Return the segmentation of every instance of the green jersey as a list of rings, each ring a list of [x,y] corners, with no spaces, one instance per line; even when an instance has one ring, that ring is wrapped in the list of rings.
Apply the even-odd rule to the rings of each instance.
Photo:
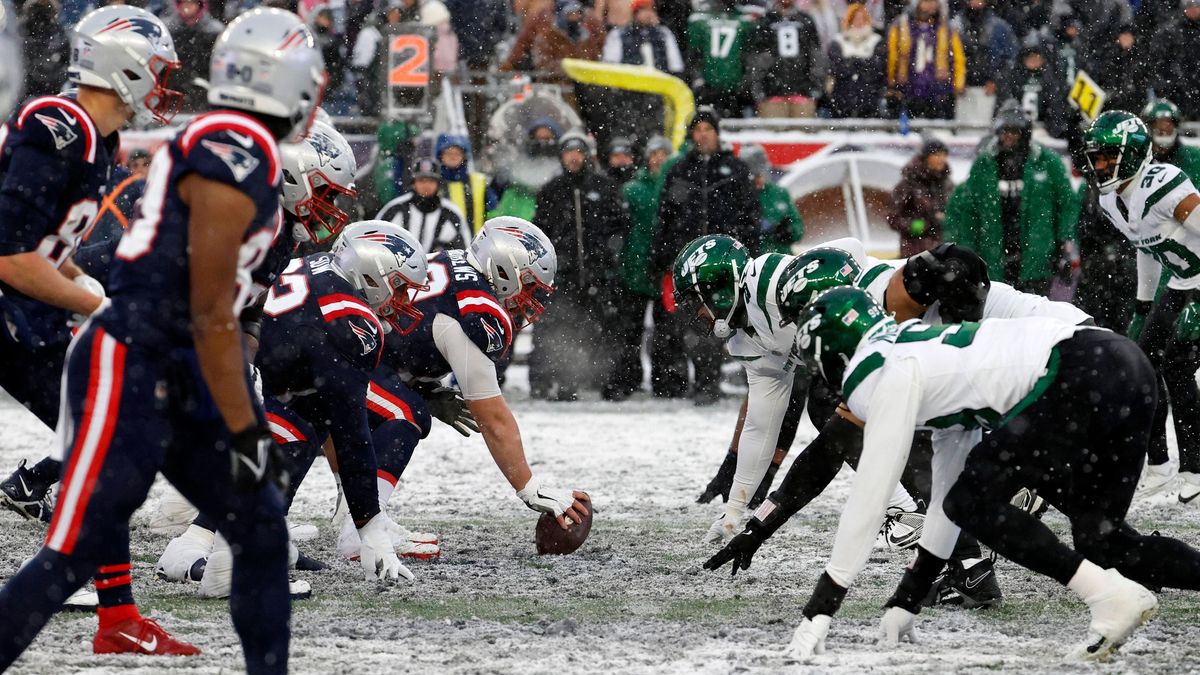
[[[744,78],[743,51],[753,31],[754,25],[747,17],[735,12],[721,14],[711,13],[693,14],[689,19],[687,34],[689,51],[700,54],[702,62],[701,76],[708,86],[724,91],[732,91],[741,87]]]

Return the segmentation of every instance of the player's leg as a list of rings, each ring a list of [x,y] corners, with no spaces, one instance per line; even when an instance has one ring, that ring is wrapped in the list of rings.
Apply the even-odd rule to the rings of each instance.
[[[241,640],[248,673],[285,673],[287,669],[291,602],[288,575],[288,539],[283,495],[272,486],[264,486],[250,492],[238,492],[232,484],[228,452],[213,450],[227,442],[218,419],[196,419],[178,415],[175,421],[182,441],[169,448],[162,470],[164,476],[205,515],[213,519],[232,552],[232,577],[230,595],[230,609],[234,626]]]
[[[0,366],[0,387],[21,403],[44,424],[52,429],[56,428],[60,412],[60,386],[65,357],[65,345],[56,345],[30,350],[12,341],[0,340],[0,349],[4,350],[5,355]],[[61,477],[62,463],[48,456],[31,465],[22,459],[18,466],[0,485],[0,504],[27,518],[49,522],[53,511],[49,496],[50,489]]]
[[[1169,463],[1166,427],[1169,407],[1173,404],[1167,388],[1168,348],[1174,338],[1175,326],[1179,313],[1183,308],[1183,297],[1179,292],[1167,290],[1148,316],[1138,344],[1149,359],[1158,375],[1157,403],[1154,413],[1148,452],[1146,476],[1138,493],[1141,497],[1171,490],[1176,484],[1176,475]]]
[[[1167,346],[1165,356],[1164,381],[1169,394],[1179,454],[1180,502],[1188,503],[1200,496],[1200,393],[1197,388],[1196,375],[1200,362],[1200,342],[1178,334],[1178,322],[1176,334]]]

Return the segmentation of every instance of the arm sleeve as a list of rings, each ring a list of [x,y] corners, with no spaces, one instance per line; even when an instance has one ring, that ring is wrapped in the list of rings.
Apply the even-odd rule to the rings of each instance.
[[[8,171],[0,185],[0,255],[13,255],[34,251],[51,226],[50,218],[59,195],[64,192],[71,177],[70,166],[67,159],[36,146],[22,145],[13,150],[10,166],[23,169]]]
[[[826,572],[833,581],[843,588],[849,588],[865,566],[884,517],[888,502],[906,464],[911,446],[921,391],[919,373],[911,361],[906,359],[887,364],[872,395],[870,409],[875,412],[867,422],[864,432],[864,446],[850,494],[844,507]]]
[[[925,550],[944,560],[950,558],[959,537],[960,528],[948,519],[943,509],[944,499],[962,471],[967,454],[981,438],[979,430],[938,430],[933,433],[932,481],[930,498],[920,544]]]
[[[747,363],[745,367],[749,388],[747,412],[738,446],[737,467],[726,508],[726,518],[740,519],[763,478],[771,461],[778,439],[779,431],[786,412],[794,383],[794,375],[776,368],[764,368],[756,361]]]
[[[1137,270],[1137,283],[1136,300],[1150,302],[1154,301],[1163,271],[1161,264],[1148,253],[1138,250],[1136,254]]]
[[[494,364],[465,333],[459,322],[442,313],[434,317],[433,336],[436,347],[449,364],[458,382],[463,398],[469,401],[498,397],[502,394],[499,384]]]

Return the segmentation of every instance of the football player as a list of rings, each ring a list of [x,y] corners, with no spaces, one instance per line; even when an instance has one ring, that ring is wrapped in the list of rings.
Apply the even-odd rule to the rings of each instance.
[[[1195,377],[1200,361],[1200,306],[1194,298],[1200,283],[1200,194],[1183,170],[1169,163],[1152,163],[1153,138],[1142,119],[1125,111],[1107,111],[1096,118],[1084,134],[1084,150],[1100,194],[1100,207],[1105,216],[1137,249],[1137,306],[1126,335],[1139,343],[1159,373],[1161,383],[1150,451],[1151,463],[1146,473],[1147,493],[1172,483],[1167,459],[1166,422],[1168,404],[1172,410],[1179,453],[1179,502],[1188,503],[1200,496],[1200,402]],[[1165,280],[1165,289],[1159,290],[1161,280]]]
[[[1071,656],[1103,660],[1155,613],[1159,602],[1144,585],[1200,589],[1200,552],[1168,536],[1142,536],[1125,521],[1149,438],[1157,387],[1152,365],[1134,343],[1109,331],[1044,317],[933,325],[914,320],[897,324],[869,294],[858,288],[838,287],[819,294],[800,315],[795,354],[839,389],[852,419],[865,424],[863,453],[842,515],[829,562],[809,600],[787,651],[799,659],[822,652],[830,622],[869,556],[874,535],[884,517],[887,487],[895,482],[907,461],[914,427],[992,429],[979,443],[938,446],[933,459],[934,494],[922,540],[939,539],[948,548],[960,525],[1004,557],[1066,585],[1088,605],[1091,615],[1089,640]],[[913,634],[914,614],[940,567],[925,569],[908,569],[883,619],[884,637],[893,642]],[[1009,501],[1023,486],[1036,489],[1070,519],[1075,549],[1066,546],[1038,519]]]
[[[110,276],[109,303],[92,316],[72,343],[64,373],[63,412],[59,433],[67,462],[45,547],[0,590],[0,669],[12,663],[62,604],[104,561],[128,555],[129,517],[143,501],[159,469],[201,511],[217,514],[224,534],[236,551],[231,611],[250,673],[287,672],[290,606],[287,573],[287,537],[278,485],[287,482],[281,458],[252,395],[237,314],[253,297],[252,272],[261,264],[280,228],[279,200],[282,177],[277,141],[306,134],[327,78],[314,38],[299,18],[287,11],[259,9],[241,15],[225,29],[214,46],[208,96],[212,111],[196,117],[154,155],[139,217],[120,240]],[[157,634],[135,633],[152,650]]]
[[[864,266],[860,245],[847,245],[846,239],[807,251],[790,263],[774,286],[779,325],[793,328],[802,308],[820,291],[840,286],[856,285],[881,302],[898,321],[920,318],[931,323],[955,323],[967,320],[1037,316],[1050,316],[1075,324],[1092,324],[1090,316],[1067,303],[1054,302],[1037,295],[1020,292],[1006,284],[988,280],[986,264],[967,248],[948,243],[903,261],[875,261]],[[844,462],[856,467],[862,443],[861,431],[842,417],[833,416],[823,424],[818,435],[796,459],[780,487],[748,523],[745,530],[705,564],[713,570],[732,560],[734,571],[747,568],[759,546],[785,522],[829,486]],[[929,601],[973,607],[998,605],[1003,597],[990,559],[983,557],[977,542],[967,533],[952,550],[937,550],[938,560],[951,559],[952,564],[939,581],[936,594]],[[936,443],[979,441],[940,434],[933,438]],[[924,548],[918,547],[918,556],[930,556]],[[911,540],[916,544],[922,532],[914,532]]]
[[[0,308],[7,331],[0,331],[0,385],[51,428],[58,423],[62,368],[70,336],[68,323],[74,314],[76,323],[100,307],[105,288],[70,259],[82,237],[93,224],[102,190],[108,185],[115,150],[119,147],[118,129],[131,120],[162,123],[170,120],[181,94],[167,88],[170,74],[179,66],[171,37],[160,19],[137,7],[111,6],[87,14],[76,27],[68,80],[77,92],[70,96],[42,96],[27,101],[2,129],[4,153],[0,160]],[[92,646],[97,653],[124,652],[187,655],[199,653],[195,646],[176,640],[137,612],[130,589],[128,555],[117,552],[114,559],[102,560],[96,573],[98,597],[84,592],[69,599],[72,606],[99,606],[99,627]],[[48,487],[59,479],[61,461],[49,456],[33,467],[22,467],[0,486],[0,501],[23,516],[51,520],[45,497]]]

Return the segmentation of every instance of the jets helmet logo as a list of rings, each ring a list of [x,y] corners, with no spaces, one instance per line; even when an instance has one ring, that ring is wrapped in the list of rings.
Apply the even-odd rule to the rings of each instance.
[[[252,173],[259,164],[259,160],[244,149],[228,144],[207,140],[200,141],[202,145],[210,151],[228,167],[237,181],[241,182]]]
[[[80,136],[77,132],[71,128],[74,121],[72,118],[72,125],[52,116],[35,113],[34,117],[44,125],[52,136],[56,149],[61,150],[75,141]]]

